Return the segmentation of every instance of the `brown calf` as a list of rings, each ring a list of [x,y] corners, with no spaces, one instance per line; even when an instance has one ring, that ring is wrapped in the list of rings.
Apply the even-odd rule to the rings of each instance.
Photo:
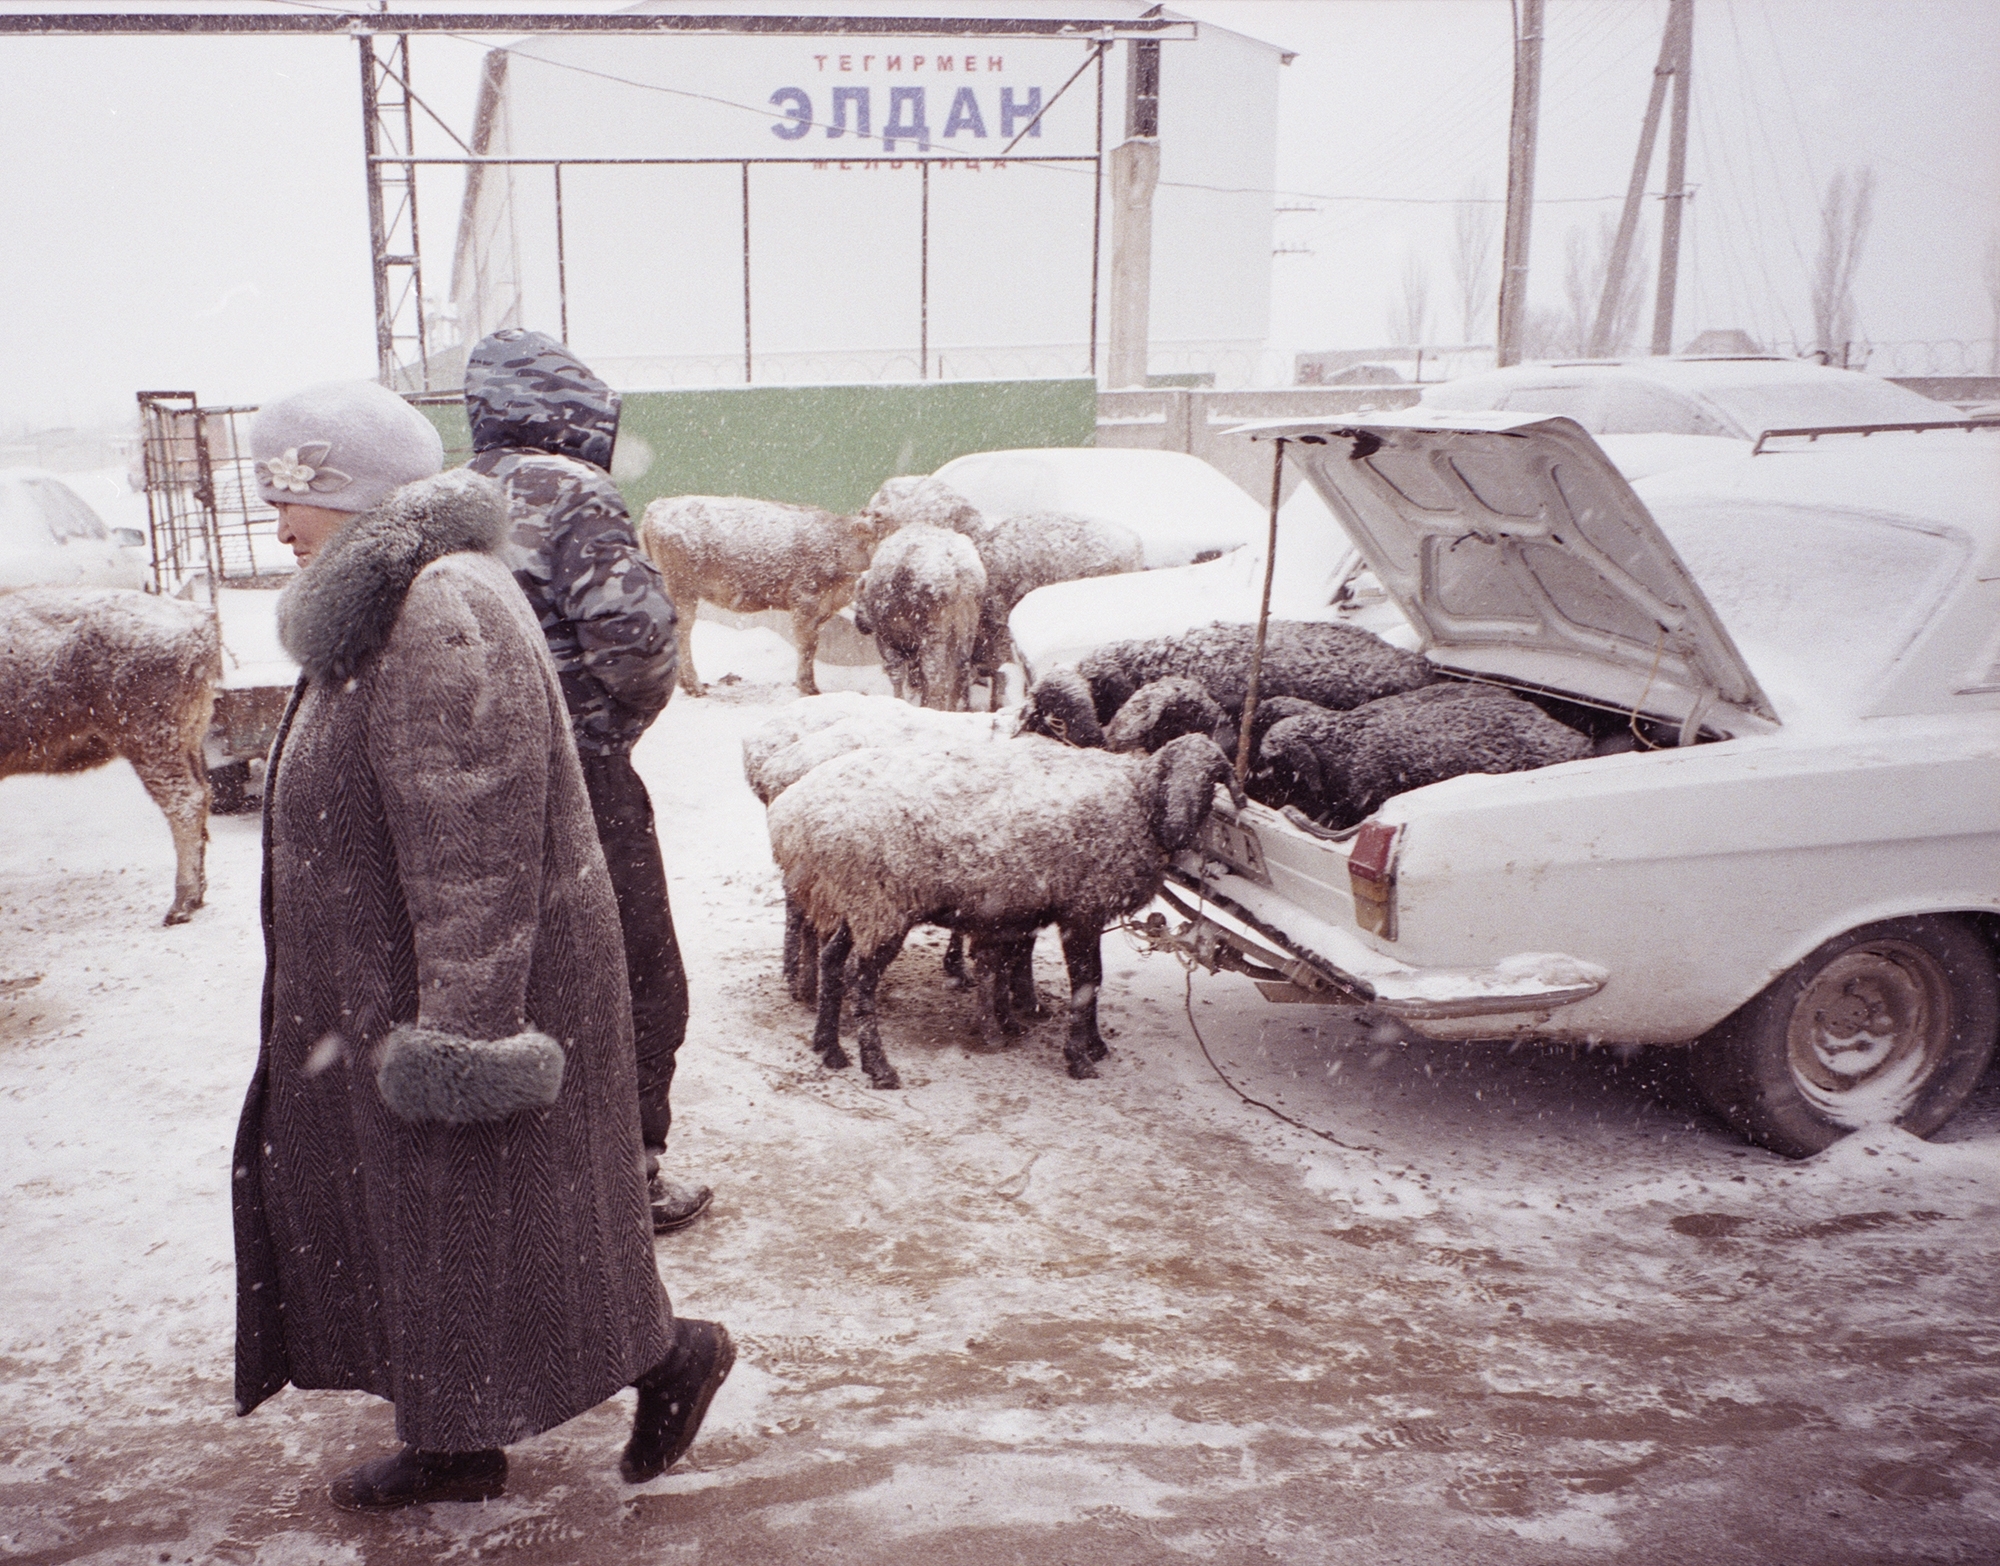
[[[638,529],[641,545],[660,571],[676,609],[680,687],[695,696],[704,693],[692,659],[691,637],[699,601],[705,600],[735,612],[790,611],[798,654],[797,686],[803,695],[818,693],[813,668],[821,626],[852,599],[856,578],[865,570],[876,544],[896,527],[894,522],[865,512],[849,517],[806,506],[739,497],[682,496],[657,499],[646,508]]]
[[[203,902],[209,793],[201,742],[209,727],[221,665],[219,633],[209,612],[184,602],[116,589],[27,588],[0,594],[0,775],[83,772],[124,755],[167,818],[176,847],[176,892],[165,923],[184,923]]]

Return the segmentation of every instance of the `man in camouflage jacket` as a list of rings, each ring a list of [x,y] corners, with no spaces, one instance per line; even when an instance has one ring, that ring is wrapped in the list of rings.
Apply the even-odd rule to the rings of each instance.
[[[669,1090],[688,1017],[688,993],[649,796],[630,761],[632,746],[668,702],[676,675],[675,611],[658,573],[640,549],[624,501],[608,472],[619,419],[619,398],[562,344],[544,334],[515,328],[488,335],[468,357],[465,391],[475,457],[469,467],[498,481],[509,497],[512,531],[501,553],[536,612],[557,668],[621,920],[632,1001],[642,1124],[656,1233],[683,1227],[708,1207],[710,1190],[667,1180],[658,1171],[670,1123]]]

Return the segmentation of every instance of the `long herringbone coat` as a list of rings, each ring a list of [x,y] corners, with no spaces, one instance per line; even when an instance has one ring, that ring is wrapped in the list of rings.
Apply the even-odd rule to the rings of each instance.
[[[263,911],[267,956],[261,1051],[240,1124],[233,1171],[238,1273],[237,1404],[244,1414],[283,1386],[365,1390],[395,1402],[399,1436],[425,1450],[467,1451],[513,1443],[590,1408],[666,1357],[672,1320],[652,1252],[620,931],[553,666],[535,619],[507,569],[489,552],[505,522],[505,501],[488,481],[458,472],[409,486],[343,528],[285,594],[280,632],[305,671],[273,752],[266,794]],[[416,1074],[378,1080],[392,1029]]]

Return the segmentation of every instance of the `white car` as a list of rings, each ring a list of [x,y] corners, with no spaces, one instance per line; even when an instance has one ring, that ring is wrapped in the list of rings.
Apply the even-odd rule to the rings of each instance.
[[[132,528],[109,529],[87,502],[59,478],[37,469],[0,470],[0,589],[32,586],[147,587],[150,577],[150,557],[144,534]]]
[[[1941,432],[1888,442],[1847,437],[1627,483],[1573,421],[1520,414],[1438,416],[1421,407],[1358,421],[1264,429],[1282,435],[1442,672],[1512,686],[1603,738],[1627,730],[1640,747],[1510,775],[1466,775],[1393,797],[1362,825],[1338,835],[1254,802],[1235,810],[1219,795],[1210,832],[1172,871],[1202,951],[1221,934],[1266,977],[1370,1006],[1429,1038],[1692,1044],[1696,1084],[1723,1119],[1768,1147],[1805,1155],[1864,1123],[1893,1122],[1924,1135],[1952,1114],[1988,1067],[2000,1018],[1993,938],[2000,927],[2000,434]]]
[[[1119,523],[1140,537],[1145,569],[1182,566],[1228,553],[1265,536],[1265,511],[1211,464],[1185,453],[1138,449],[1048,448],[975,453],[953,459],[936,470],[935,477],[960,493],[991,518],[1037,511],[1054,511]]]
[[[1423,408],[1564,415],[1595,435],[1678,437],[1682,449],[1671,458],[1675,466],[1734,451],[1722,442],[1755,441],[1764,431],[1783,428],[1828,427],[1952,420],[1962,416],[1957,409],[1873,375],[1777,356],[1658,358],[1516,365],[1427,386],[1419,401]]]

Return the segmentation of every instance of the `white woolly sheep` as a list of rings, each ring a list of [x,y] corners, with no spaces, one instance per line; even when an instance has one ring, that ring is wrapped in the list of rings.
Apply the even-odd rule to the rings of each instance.
[[[744,778],[766,807],[800,777],[834,757],[865,748],[907,744],[941,748],[1035,734],[1056,736],[1068,744],[1102,745],[1086,687],[1069,671],[1057,671],[1056,677],[1038,684],[1023,706],[992,714],[937,712],[880,696],[825,696],[799,701],[744,737]],[[816,998],[818,936],[788,898],[782,968],[792,998],[810,1003]],[[962,937],[954,932],[944,960],[945,972],[959,988],[966,984]],[[1012,991],[1022,1006],[1034,1007],[1029,948],[1016,972]],[[802,723],[800,709],[820,708]]]
[[[831,692],[792,700],[743,736],[742,743],[744,777],[762,804],[770,802],[758,779],[770,758],[805,736],[847,719],[882,707],[889,698],[854,692]]]
[[[830,1068],[849,1063],[837,1037],[846,956],[857,954],[856,1005],[861,1064],[876,1087],[901,1085],[882,1052],[875,998],[879,978],[912,927],[925,921],[968,933],[977,956],[1009,951],[1049,923],[1060,927],[1071,987],[1065,1060],[1072,1077],[1091,1078],[1106,1050],[1095,1024],[1103,929],[1108,922],[1139,909],[1158,892],[1170,855],[1192,842],[1211,810],[1216,783],[1234,781],[1227,758],[1205,737],[1184,736],[1149,758],[1049,745],[983,745],[954,750],[869,749],[835,759],[803,777],[772,804],[769,815],[773,849],[789,894],[816,928],[832,932],[822,944],[814,1048]],[[981,964],[982,1032],[1004,1007],[996,961]]]
[[[1592,740],[1502,687],[1447,681],[1371,702],[1350,710],[1292,717],[1274,725],[1263,741],[1251,792],[1263,802],[1279,807],[1288,805],[1339,829],[1362,821],[1393,796],[1459,775],[1529,770],[1591,755]]]
[[[1028,592],[1055,583],[1143,569],[1143,543],[1133,531],[1114,522],[1049,511],[1028,512],[1000,518],[986,517],[963,495],[935,477],[902,476],[886,480],[867,507],[902,524],[926,523],[960,532],[972,540],[987,575],[987,593],[982,603],[978,641],[972,658],[973,682],[988,681],[990,710],[1000,704],[996,671],[1013,656],[1007,618]]]
[[[963,535],[925,523],[902,526],[879,545],[855,588],[856,628],[873,635],[897,697],[913,696],[919,706],[957,712],[967,706],[971,660],[988,580],[975,548]]]
[[[935,476],[893,476],[880,486],[865,508],[870,513],[893,520],[896,526],[922,523],[970,534],[983,522],[982,514],[968,499]]]
[[[996,520],[981,519],[965,528],[987,573],[987,592],[982,602],[978,639],[973,656],[974,678],[989,680],[989,705],[997,701],[997,670],[1013,656],[1007,621],[1013,610],[1030,591],[1060,582],[1139,571],[1143,564],[1143,544],[1135,533],[1117,523],[1041,510]]]
[[[1336,623],[1272,621],[1268,628],[1259,697],[1298,697],[1324,707],[1342,709],[1431,683],[1437,676],[1426,660],[1358,627]],[[1173,636],[1107,644],[1086,654],[1076,667],[1090,685],[1100,721],[1108,722],[1141,686],[1167,676],[1193,677],[1229,714],[1240,715],[1246,701],[1255,626],[1217,624]]]
[[[696,697],[704,693],[692,659],[692,635],[698,604],[704,600],[736,612],[789,611],[798,655],[797,686],[803,695],[817,694],[814,665],[821,626],[852,599],[855,581],[892,523],[866,513],[846,517],[813,507],[739,497],[681,496],[653,500],[637,527],[642,548],[660,571],[677,612],[678,680],[681,688]]]
[[[185,923],[203,902],[209,792],[202,748],[222,671],[219,634],[211,614],[190,604],[137,591],[30,588],[0,594],[0,775],[79,772],[125,756],[168,821],[176,851],[175,894],[164,923]]]

